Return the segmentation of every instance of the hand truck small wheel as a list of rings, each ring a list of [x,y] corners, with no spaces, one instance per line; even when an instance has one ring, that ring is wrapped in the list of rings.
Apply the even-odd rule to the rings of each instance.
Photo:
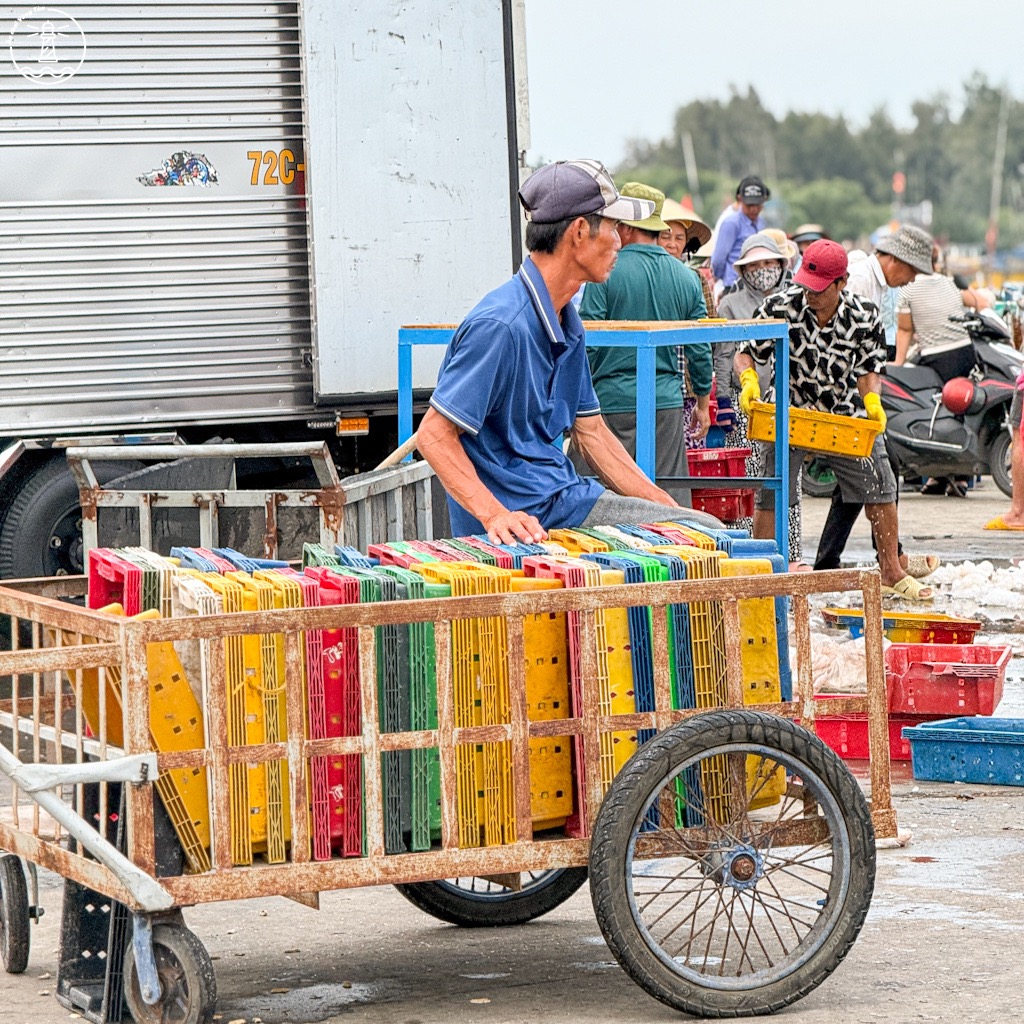
[[[212,963],[203,943],[188,929],[180,924],[162,923],[154,926],[152,932],[153,950],[161,989],[159,1001],[154,1005],[147,1004],[142,997],[133,948],[129,943],[125,961],[125,999],[135,1024],[207,1024],[211,1021],[216,1002],[216,981]]]
[[[0,952],[6,972],[12,974],[23,973],[27,968],[30,946],[30,907],[24,870],[18,856],[5,855],[0,858]]]

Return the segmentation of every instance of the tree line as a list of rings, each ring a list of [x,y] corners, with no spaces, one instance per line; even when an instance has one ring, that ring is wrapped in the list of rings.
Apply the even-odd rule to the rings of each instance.
[[[698,213],[713,223],[726,195],[732,195],[740,178],[749,173],[760,174],[772,188],[775,219],[788,229],[805,222],[820,222],[835,239],[861,239],[890,220],[897,206],[903,206],[905,219],[915,219],[931,205],[930,231],[942,240],[962,244],[984,244],[989,223],[994,163],[1001,116],[1006,128],[998,223],[998,247],[1004,250],[1024,243],[1024,104],[977,73],[962,85],[962,98],[956,103],[945,93],[915,102],[911,108],[913,127],[897,128],[884,108],[875,110],[863,126],[854,130],[843,115],[790,111],[780,119],[767,110],[753,87],[742,93],[734,88],[728,99],[697,99],[677,109],[671,134],[659,142],[632,140],[616,180],[644,180],[674,197],[690,194]],[[687,156],[697,171],[695,189],[687,170]]]

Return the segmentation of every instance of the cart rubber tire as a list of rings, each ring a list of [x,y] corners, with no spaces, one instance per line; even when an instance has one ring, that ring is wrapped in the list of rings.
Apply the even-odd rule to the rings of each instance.
[[[1008,430],[1000,430],[993,443],[989,453],[990,467],[990,473],[997,487],[1008,497],[1012,498],[1013,493],[1011,459],[1012,438]]]
[[[124,995],[133,1020],[138,1024],[210,1024],[217,999],[215,972],[208,953],[201,941],[186,926],[175,924],[158,924],[153,927],[153,945],[161,987],[161,1000],[151,1007],[143,1001],[136,972],[133,945],[129,941],[124,968]]]
[[[464,927],[498,927],[522,924],[548,913],[566,901],[582,887],[587,878],[587,868],[564,868],[543,872],[520,892],[506,890],[499,894],[476,894],[449,881],[404,884],[394,887],[407,899],[421,910],[442,921]]]
[[[703,1018],[743,1017],[773,1013],[807,995],[831,974],[847,954],[860,931],[869,908],[875,877],[875,845],[870,813],[860,787],[838,756],[813,735],[784,718],[754,711],[706,712],[663,732],[644,745],[616,777],[603,802],[593,829],[590,862],[591,888],[597,919],[612,953],[634,981],[648,993],[672,1008]],[[802,770],[804,786],[816,787],[839,828],[840,852],[845,868],[841,882],[830,882],[826,897],[819,902],[822,929],[813,935],[811,948],[800,951],[793,961],[762,980],[747,976],[745,985],[730,987],[734,976],[714,972],[715,959],[703,952],[706,975],[689,966],[700,957],[671,955],[636,921],[654,904],[651,900],[640,909],[634,889],[632,860],[634,836],[645,828],[651,802],[676,782],[680,768],[702,756],[735,745],[741,754],[755,746],[769,757],[776,752],[782,764]],[[726,885],[719,881],[718,904],[726,915]],[[696,874],[707,873],[711,859],[695,859]],[[834,894],[839,903],[834,911],[827,907]],[[703,895],[702,911],[711,897]],[[685,845],[685,832],[676,832]],[[650,927],[664,923],[656,918]]]
[[[24,870],[18,857],[9,855],[0,856],[0,950],[5,971],[10,974],[19,974],[25,971],[28,963],[30,946],[30,908]]]

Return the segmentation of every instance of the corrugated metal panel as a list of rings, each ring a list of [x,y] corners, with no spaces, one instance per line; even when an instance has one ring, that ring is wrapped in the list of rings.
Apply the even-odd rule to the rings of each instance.
[[[0,72],[0,407],[0,434],[21,435],[62,430],[274,418],[312,412],[308,255],[306,243],[298,3],[147,3],[127,5],[79,3],[60,7],[84,32],[86,58],[71,79],[32,81],[18,70],[37,62],[41,24],[18,23],[29,7],[0,7],[0,23],[13,35]],[[207,185],[148,185],[139,180],[182,151],[203,157],[218,179]],[[67,22],[55,48],[60,59],[73,58],[77,25]]]

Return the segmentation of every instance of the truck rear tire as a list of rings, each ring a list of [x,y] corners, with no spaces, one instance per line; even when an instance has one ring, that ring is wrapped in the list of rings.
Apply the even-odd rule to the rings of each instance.
[[[8,500],[8,510],[0,529],[0,579],[82,574],[84,570],[80,502],[77,484],[65,459],[61,456],[48,459],[27,475]],[[138,467],[136,463],[101,463],[95,467],[100,482],[112,480]]]

